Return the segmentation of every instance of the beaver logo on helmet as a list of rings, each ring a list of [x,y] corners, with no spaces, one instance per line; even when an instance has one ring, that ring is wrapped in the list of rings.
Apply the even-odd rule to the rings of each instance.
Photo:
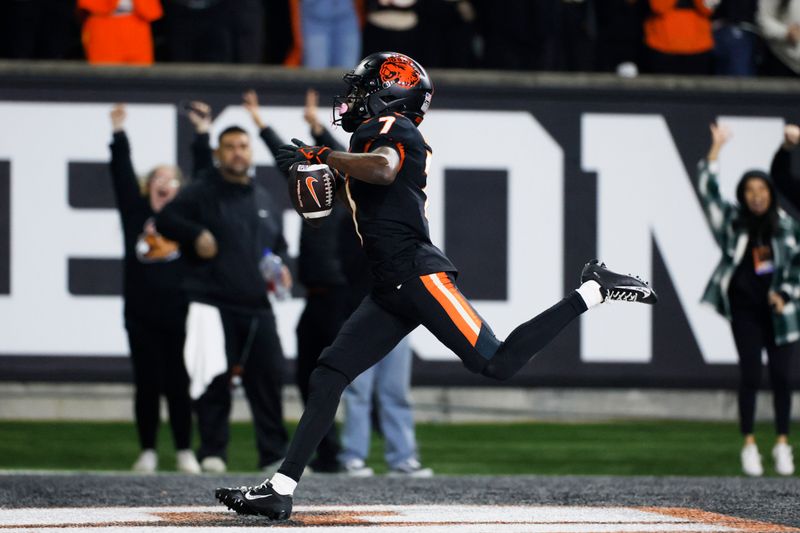
[[[420,73],[407,56],[395,55],[388,58],[383,62],[380,68],[379,75],[384,87],[396,84],[406,88],[413,88],[420,82]]]

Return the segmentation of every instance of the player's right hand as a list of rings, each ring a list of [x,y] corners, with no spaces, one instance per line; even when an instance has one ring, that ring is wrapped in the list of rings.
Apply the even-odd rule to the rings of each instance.
[[[218,250],[217,241],[211,232],[207,230],[203,230],[198,236],[195,241],[195,250],[198,256],[203,259],[211,259],[217,255]]]

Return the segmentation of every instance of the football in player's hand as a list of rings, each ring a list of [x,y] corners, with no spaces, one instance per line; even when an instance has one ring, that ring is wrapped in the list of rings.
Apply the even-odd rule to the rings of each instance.
[[[289,169],[288,191],[294,208],[311,226],[317,226],[321,224],[323,218],[331,213],[335,197],[337,183],[332,170],[325,164],[310,164],[301,162],[293,164]]]

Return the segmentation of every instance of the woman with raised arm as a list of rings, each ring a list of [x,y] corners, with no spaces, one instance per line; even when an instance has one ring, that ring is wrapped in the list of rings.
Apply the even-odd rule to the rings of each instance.
[[[732,135],[727,127],[711,124],[712,143],[707,158],[700,161],[698,186],[703,208],[714,236],[723,254],[703,295],[703,301],[712,304],[718,312],[730,320],[738,354],[740,375],[738,395],[740,429],[744,439],[741,457],[742,470],[748,476],[762,476],[763,469],[753,430],[755,415],[756,395],[761,381],[761,356],[763,348],[767,350],[769,375],[772,387],[777,439],[772,451],[776,473],[790,476],[794,471],[792,451],[788,441],[791,401],[790,366],[794,344],[800,337],[800,309],[797,301],[800,294],[800,225],[778,207],[774,187],[769,175],[760,170],[748,170],[737,184],[736,204],[723,199],[720,194],[718,180],[720,150]]]
[[[110,168],[116,203],[121,218],[124,240],[124,285],[123,289],[125,326],[128,336],[135,388],[134,411],[141,452],[132,469],[141,473],[152,473],[158,469],[158,456],[156,450],[157,431],[160,423],[160,396],[166,396],[173,439],[176,450],[176,468],[183,473],[200,473],[200,467],[191,448],[192,409],[189,393],[189,381],[183,358],[187,301],[180,287],[184,271],[178,244],[159,235],[153,219],[175,196],[184,181],[180,168],[172,165],[160,165],[151,170],[141,185],[131,161],[131,149],[125,130],[127,112],[124,104],[116,104],[110,114],[113,133]],[[206,135],[210,124],[210,111],[205,104],[197,103],[198,109],[188,114],[198,136]],[[210,164],[201,157],[195,151],[195,167]]]

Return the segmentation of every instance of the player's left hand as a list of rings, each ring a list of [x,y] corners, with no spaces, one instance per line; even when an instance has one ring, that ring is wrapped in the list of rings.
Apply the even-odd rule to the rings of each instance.
[[[299,162],[315,164],[325,164],[331,152],[331,148],[324,146],[309,146],[305,144],[297,139],[292,139],[293,145],[286,144],[280,147],[276,159],[278,166],[282,172],[287,173],[292,164]]]

